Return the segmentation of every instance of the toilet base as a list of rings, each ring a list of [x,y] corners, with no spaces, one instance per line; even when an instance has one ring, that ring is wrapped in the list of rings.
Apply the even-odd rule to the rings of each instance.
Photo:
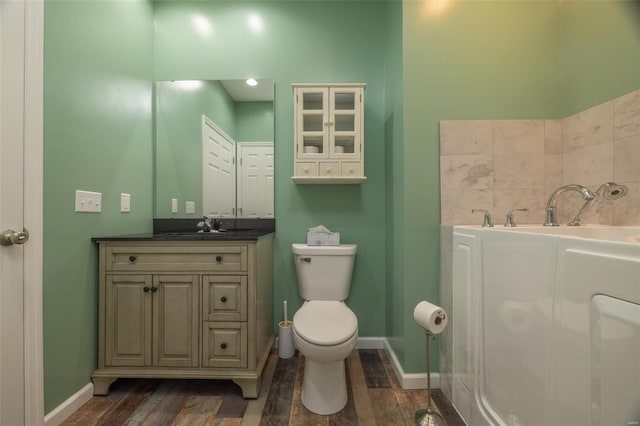
[[[309,410],[317,414],[324,415],[329,415],[340,411],[345,407],[348,398],[347,393],[344,360],[330,363],[319,363],[305,358],[304,372],[301,397],[303,405]]]

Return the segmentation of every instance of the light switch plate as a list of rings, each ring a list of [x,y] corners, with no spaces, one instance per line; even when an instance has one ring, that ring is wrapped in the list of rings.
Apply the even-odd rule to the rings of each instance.
[[[75,195],[75,212],[79,212],[100,213],[102,205],[101,202],[101,198],[102,194],[98,192],[93,192],[80,190],[76,190]]]
[[[177,213],[178,211],[178,199],[174,198],[172,198],[171,201],[171,213]]]
[[[126,193],[121,193],[121,206],[120,211],[123,213],[129,213],[131,209],[130,205],[131,195]]]
[[[186,201],[185,211],[187,214],[191,214],[195,213],[195,202],[191,201]]]

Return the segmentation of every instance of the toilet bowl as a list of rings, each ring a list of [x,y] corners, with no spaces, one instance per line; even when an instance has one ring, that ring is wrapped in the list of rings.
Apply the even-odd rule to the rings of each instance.
[[[347,403],[347,394],[344,361],[355,347],[358,335],[357,318],[353,312],[341,301],[307,301],[295,314],[293,320],[293,336],[295,345],[305,358],[305,362],[302,391],[302,402],[305,407],[316,414],[327,415],[340,411]]]
[[[358,337],[358,323],[356,315],[344,303],[349,294],[351,279],[357,247],[354,243],[335,246],[309,246],[305,244],[292,244],[293,251],[300,293],[305,302],[293,317],[293,334],[294,344],[305,358],[302,389],[302,402],[305,407],[316,414],[327,415],[340,411],[347,403],[346,380],[344,362],[354,348]]]

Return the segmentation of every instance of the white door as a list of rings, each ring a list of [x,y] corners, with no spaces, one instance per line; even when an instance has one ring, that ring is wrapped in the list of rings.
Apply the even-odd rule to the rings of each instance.
[[[0,5],[0,243],[0,345],[0,425],[38,425],[43,423],[41,292],[42,274],[41,240],[42,214],[42,77],[43,5],[41,1],[27,0],[1,0]],[[36,236],[29,241],[23,231],[26,227]]]
[[[202,122],[202,214],[217,217],[235,217],[235,141],[230,137],[211,120],[203,115]]]
[[[238,167],[238,217],[251,218],[274,218],[274,157],[273,142],[238,142],[238,156],[239,160]]]

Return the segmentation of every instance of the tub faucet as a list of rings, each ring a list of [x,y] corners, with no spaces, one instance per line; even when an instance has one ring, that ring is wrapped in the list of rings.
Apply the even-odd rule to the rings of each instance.
[[[568,184],[556,189],[551,195],[548,200],[545,212],[545,219],[544,226],[559,226],[557,218],[557,208],[556,206],[557,200],[561,194],[570,191],[575,191],[580,193],[585,201],[589,201],[595,199],[596,195],[592,191],[585,187],[577,184]],[[577,223],[569,223],[569,225],[575,226]]]

